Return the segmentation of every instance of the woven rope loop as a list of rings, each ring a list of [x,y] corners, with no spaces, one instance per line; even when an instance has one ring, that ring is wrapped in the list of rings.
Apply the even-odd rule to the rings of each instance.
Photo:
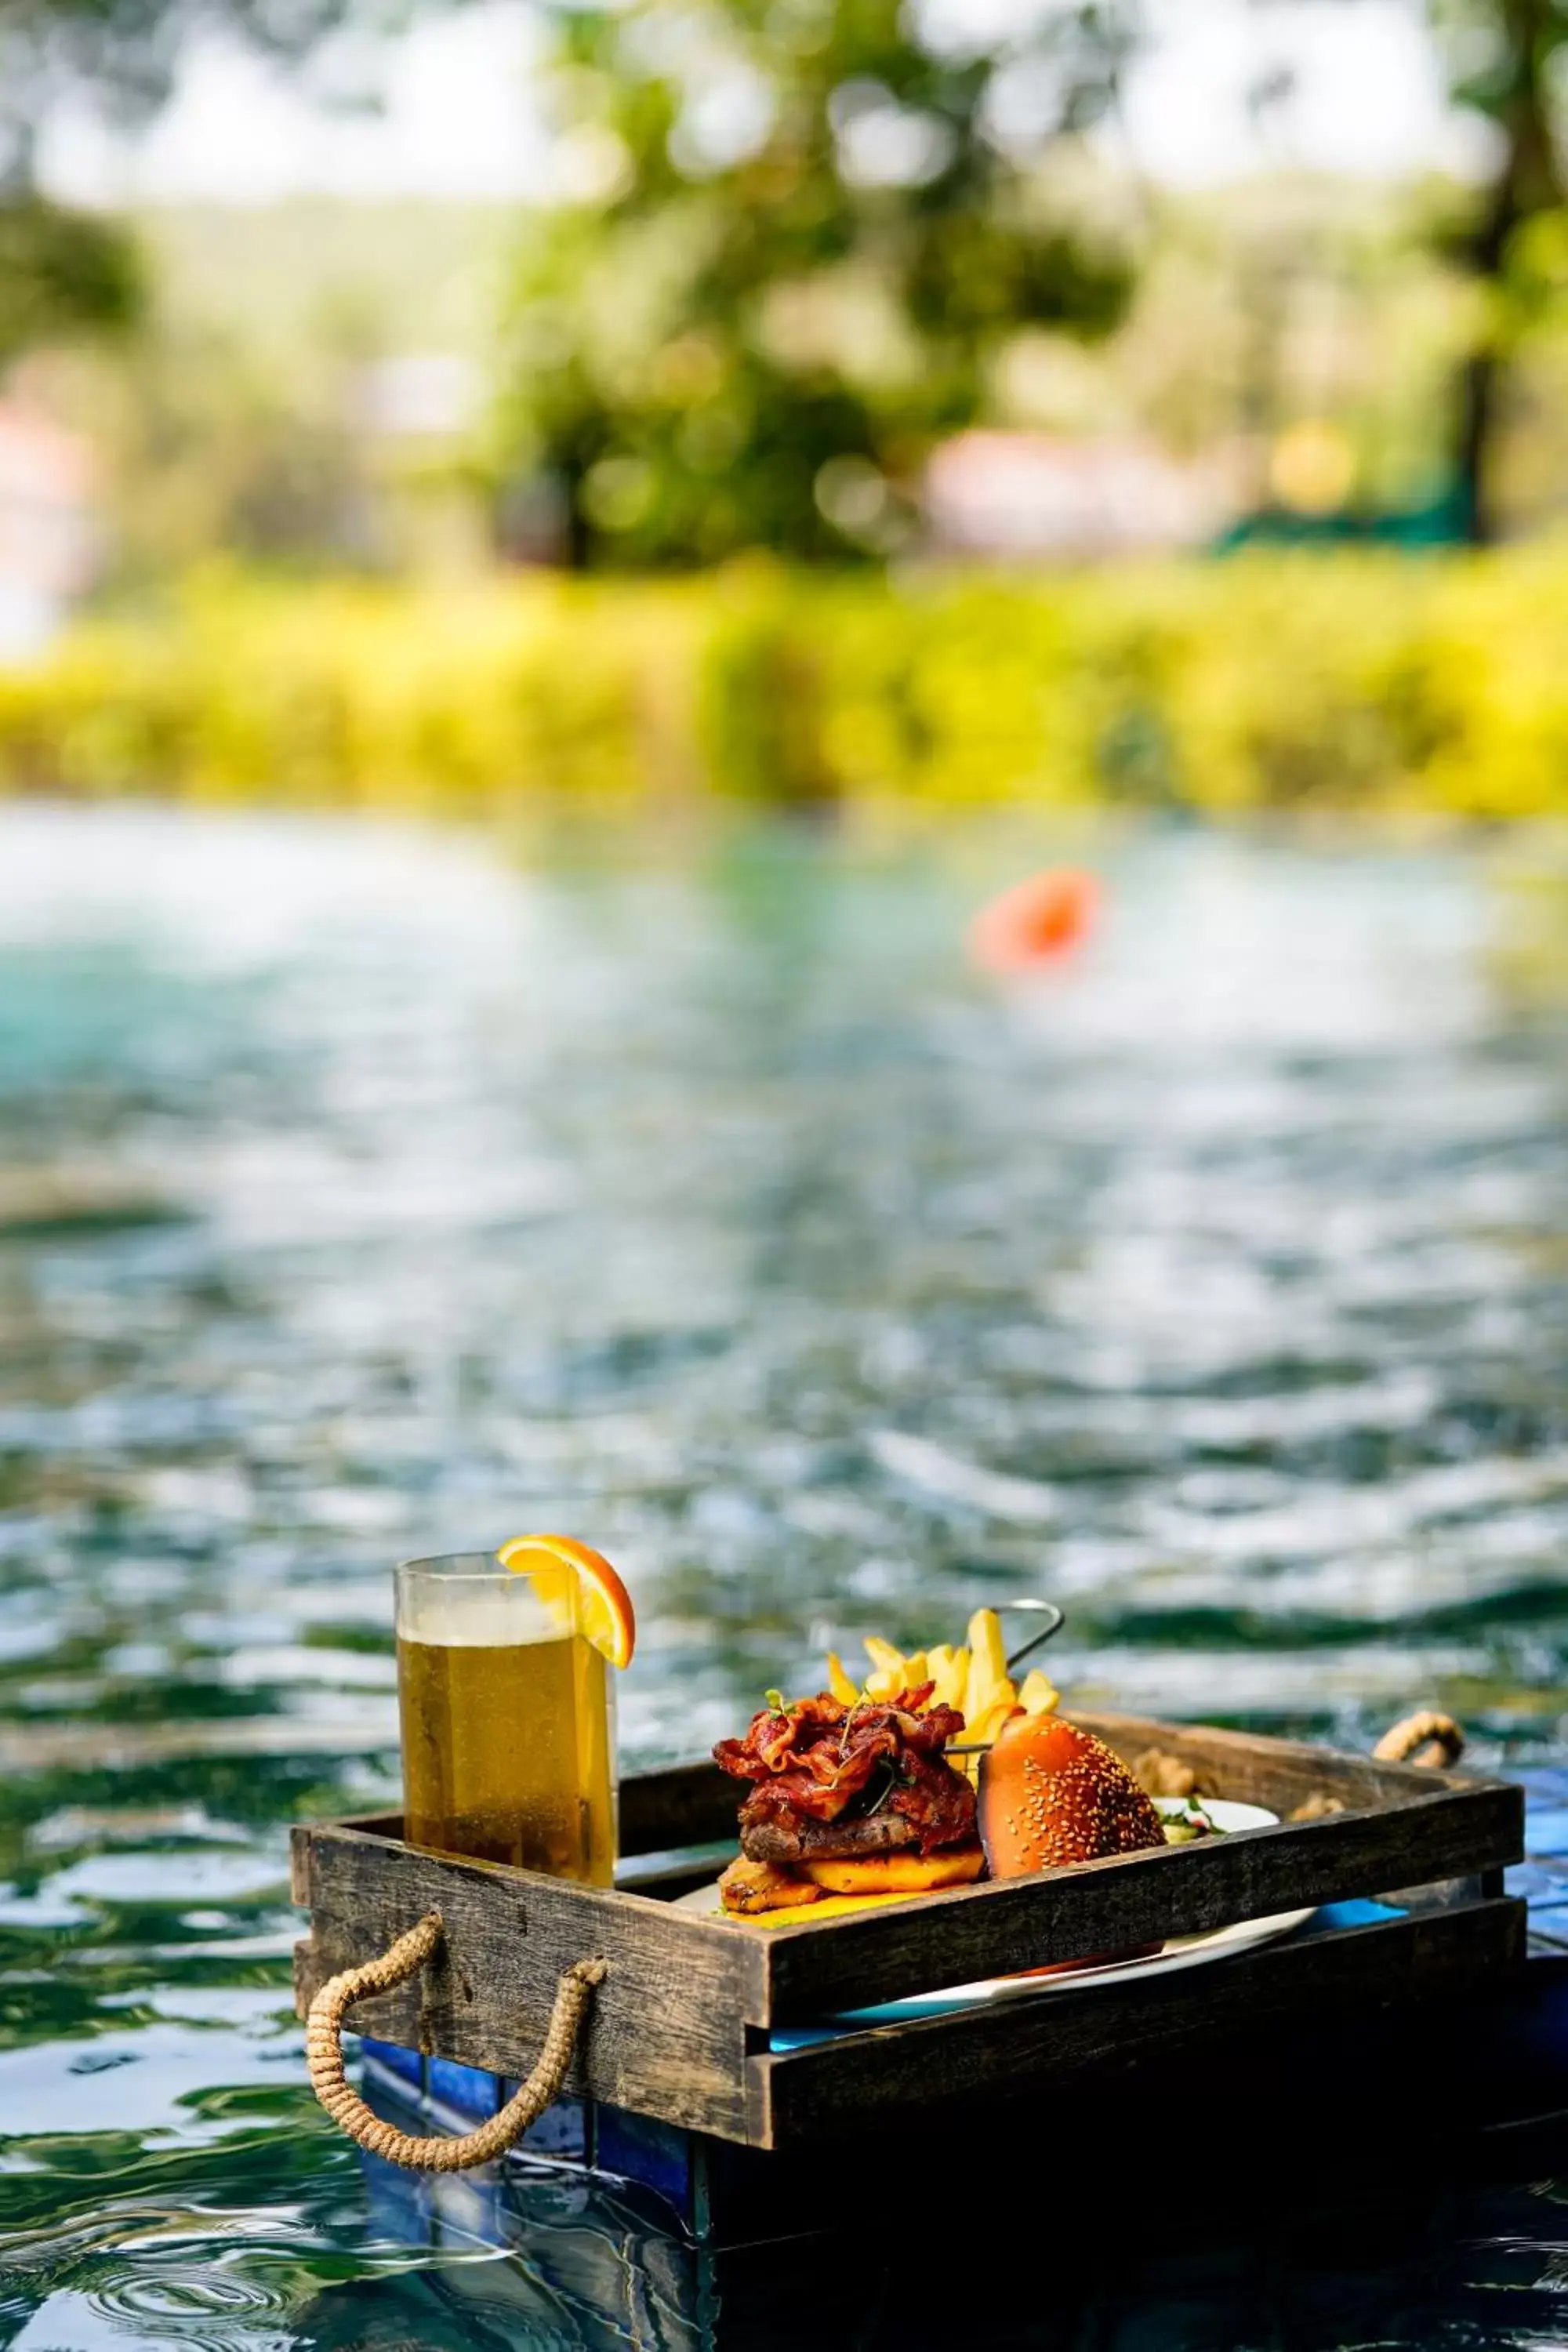
[[[604,1959],[584,1958],[562,1975],[540,2057],[526,2082],[495,2116],[470,2133],[456,2137],[416,2137],[402,2133],[374,2115],[346,2082],[341,2035],[346,2012],[355,2002],[386,1991],[408,1979],[437,1949],[444,1933],[441,1914],[433,1910],[375,1959],[336,1975],[321,1986],[309,2007],[306,2033],[307,2067],[313,2090],[321,2105],[351,2138],[368,2151],[406,2169],[448,2173],[483,2164],[503,2154],[559,2096],[594,1990],[608,1971]]]
[[[1443,1769],[1457,1763],[1466,1746],[1463,1728],[1447,1714],[1428,1709],[1418,1711],[1396,1723],[1378,1742],[1373,1752],[1375,1760],[1409,1763]]]

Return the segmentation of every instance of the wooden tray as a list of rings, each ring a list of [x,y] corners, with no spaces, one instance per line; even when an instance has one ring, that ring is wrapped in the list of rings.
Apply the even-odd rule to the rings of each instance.
[[[1129,1759],[1154,1746],[1193,1766],[1202,1790],[1289,1815],[1313,1800],[1340,1806],[1317,1817],[773,1930],[689,1914],[669,1899],[714,1874],[717,1864],[679,1851],[735,1837],[737,1784],[707,1762],[629,1779],[620,1793],[624,1881],[611,1891],[428,1853],[402,1843],[397,1816],[298,1827],[293,1833],[294,1895],[312,1921],[295,1958],[300,2013],[328,1975],[369,1959],[428,1909],[442,1911],[446,1953],[413,1982],[353,2011],[356,2031],[513,2078],[531,2070],[563,1969],[588,1954],[610,1963],[570,2089],[665,2122],[760,2148],[783,2148],[980,2099],[1128,2080],[1147,2053],[1234,2041],[1339,2009],[1385,2006],[1461,1990],[1515,1969],[1524,1958],[1523,1905],[1501,1895],[1501,1868],[1522,1855],[1523,1792],[1514,1786],[1226,1732],[1075,1710],[1074,1717]],[[1382,1897],[1397,1915],[1319,1929],[1194,1970],[845,2033],[806,2048],[773,2049],[774,2033],[842,2011],[1293,1909]]]

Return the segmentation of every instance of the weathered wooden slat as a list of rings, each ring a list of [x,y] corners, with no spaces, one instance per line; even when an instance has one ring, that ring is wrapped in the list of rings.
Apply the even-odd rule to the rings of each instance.
[[[722,1863],[716,1858],[693,1859],[683,1839],[671,1847],[640,1845],[616,1870],[616,1884],[628,1892],[653,1895],[666,1902],[712,1880]],[[342,1817],[333,1825],[375,1837],[401,1841],[403,1834],[402,1814],[384,1812]],[[304,1846],[297,1837],[291,1854],[291,1900],[303,1908],[309,1902],[302,1876]],[[655,1858],[645,1864],[638,1857],[646,1854]],[[703,1841],[710,1848],[722,1841]]]
[[[765,1962],[753,1938],[647,1898],[439,1856],[354,1830],[322,1824],[295,1832],[300,1876],[311,1914],[312,1937],[297,1954],[297,1998],[302,2010],[326,1977],[370,1958],[428,1910],[439,1909],[447,1927],[444,1954],[412,1983],[353,2012],[355,2030],[510,2076],[525,2075],[536,2059],[561,1972],[579,1957],[603,1956],[611,1969],[595,1999],[585,2053],[574,2082],[599,2099],[731,2139],[750,2137],[744,2062],[747,2025],[765,2017]]]
[[[710,1887],[723,1862],[710,1855],[703,1859],[659,1857],[634,1858],[617,1865],[616,1880],[617,1889],[669,1903],[701,1887]]]
[[[1480,1781],[1436,1787],[1417,1773],[1419,1793],[1373,1811],[1345,1812],[978,1886],[808,1925],[773,1930],[733,1928],[768,1945],[769,2021],[789,2023],[945,1986],[1131,1948],[1151,1942],[1405,1885],[1465,1876],[1518,1858],[1522,1851],[1523,1792],[1505,1783]]]
[[[1217,2058],[1238,2037],[1287,2030],[1300,2018],[1456,1993],[1520,1965],[1523,1954],[1524,1906],[1507,1899],[1285,1941],[1236,1955],[1211,1968],[992,2004],[980,2011],[880,2029],[791,2053],[752,2057],[758,2129],[769,2146],[785,2148],[850,2131],[862,2132],[970,2101],[1095,2085],[1107,2091],[1135,2086],[1141,2066],[1178,2048],[1214,2046]]]
[[[1070,1717],[1096,1734],[1129,1763],[1152,1747],[1192,1765],[1205,1793],[1267,1807],[1285,1818],[1313,1797],[1328,1797],[1357,1809],[1389,1803],[1438,1786],[1469,1786],[1470,1776],[1385,1762],[1298,1742],[1199,1725],[1181,1725],[1074,1706]]]
[[[627,1857],[734,1839],[743,1787],[707,1759],[624,1776],[619,1786],[618,1843],[621,1854]],[[384,1837],[401,1834],[401,1816],[395,1811],[348,1817],[342,1824]]]
[[[735,1838],[739,1804],[746,1793],[744,1787],[708,1760],[625,1777],[620,1783],[618,1832],[620,1853],[630,1856]]]

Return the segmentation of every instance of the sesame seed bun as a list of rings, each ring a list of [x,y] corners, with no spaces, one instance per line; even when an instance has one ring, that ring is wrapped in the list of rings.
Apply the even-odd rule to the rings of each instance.
[[[982,1760],[979,1786],[979,1826],[984,1853],[993,1877],[1011,1877],[1111,1855],[1163,1846],[1163,1826],[1154,1806],[1112,1751],[1094,1736],[1058,1716],[1047,1714],[1011,1717]]]

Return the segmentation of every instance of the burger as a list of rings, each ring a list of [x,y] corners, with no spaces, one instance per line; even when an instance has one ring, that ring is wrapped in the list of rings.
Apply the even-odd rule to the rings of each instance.
[[[1016,1715],[1003,1727],[983,1759],[980,1773],[979,1832],[993,1877],[1012,1877],[1114,1855],[1158,1848],[1167,1842],[1164,1823],[1150,1798],[1111,1748],[1083,1727],[1054,1714]]]
[[[723,1874],[719,1885],[725,1911],[742,1917],[818,1905],[826,1898],[896,1899],[972,1883],[984,1870],[973,1787],[943,1754],[948,1743],[964,1730],[964,1716],[952,1706],[931,1704],[935,1685],[928,1682],[901,1690],[888,1701],[842,1702],[826,1691],[788,1705],[773,1692],[741,1738],[720,1741],[711,1752],[722,1769],[751,1786],[738,1816],[742,1854]]]
[[[979,1827],[990,1874],[995,1878],[1015,1877],[1102,1858],[1157,1849],[1167,1843],[1166,1828],[1155,1806],[1113,1750],[1086,1729],[1055,1714],[1016,1715],[1004,1726],[980,1764]],[[1163,1946],[1157,1941],[1114,1952],[1095,1954],[1024,1972],[1034,1977],[1153,1956]]]

